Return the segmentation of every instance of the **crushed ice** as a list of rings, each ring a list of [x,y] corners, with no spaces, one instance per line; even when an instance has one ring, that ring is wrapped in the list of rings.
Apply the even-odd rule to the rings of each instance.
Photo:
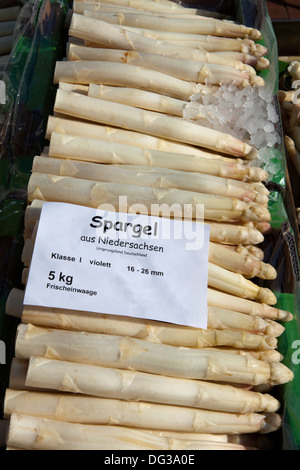
[[[198,93],[192,96],[184,111],[184,119],[193,120],[204,126],[212,128],[232,135],[237,138],[246,142],[258,149],[272,147],[274,147],[281,142],[281,135],[277,128],[279,121],[279,117],[273,101],[273,95],[271,90],[266,86],[249,86],[241,89],[233,84],[222,84],[215,93],[203,95]]]

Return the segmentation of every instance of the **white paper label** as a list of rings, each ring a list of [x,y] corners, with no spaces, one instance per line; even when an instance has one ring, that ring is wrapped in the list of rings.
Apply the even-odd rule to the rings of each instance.
[[[207,288],[208,264],[209,226],[189,221],[180,221],[144,215],[110,212],[70,204],[45,202],[42,208],[25,294],[24,304],[29,305],[129,316],[203,328],[207,328]]]

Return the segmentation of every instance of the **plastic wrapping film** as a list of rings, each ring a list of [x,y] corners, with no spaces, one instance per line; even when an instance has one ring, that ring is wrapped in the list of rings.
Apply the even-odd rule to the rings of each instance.
[[[55,90],[52,84],[55,63],[62,58],[66,51],[61,49],[65,44],[63,37],[66,33],[65,22],[69,6],[68,0],[24,0],[14,33],[14,45],[1,79],[5,82],[6,94],[5,104],[0,107],[1,126],[0,131],[0,339],[6,346],[6,357],[0,368],[0,398],[1,404],[8,378],[10,363],[14,347],[14,333],[18,321],[5,314],[5,305],[8,294],[12,287],[21,287],[21,273],[22,269],[21,256],[23,245],[23,221],[26,204],[26,188],[31,169],[33,156],[40,153],[45,144],[44,135],[48,116],[53,108]]]
[[[12,356],[16,320],[4,314],[6,298],[12,287],[19,287],[21,268],[21,253],[23,241],[23,218],[26,205],[26,189],[34,155],[40,154],[45,144],[45,133],[47,118],[51,113],[56,89],[53,85],[53,73],[56,60],[61,60],[65,53],[65,43],[64,36],[66,32],[64,25],[68,9],[71,5],[71,0],[27,0],[22,10],[15,33],[14,47],[8,64],[4,71],[4,79],[7,89],[7,101],[0,114],[3,124],[0,133],[0,304],[0,338],[6,341],[8,358]],[[266,236],[264,246],[266,257],[278,270],[279,274],[277,281],[270,286],[277,293],[279,305],[296,314],[294,320],[286,326],[286,330],[280,340],[280,348],[285,357],[286,366],[293,368],[296,379],[281,390],[283,403],[284,423],[281,436],[284,448],[290,449],[299,447],[300,411],[296,360],[293,364],[295,356],[292,345],[299,336],[298,312],[299,304],[299,265],[292,232],[282,196],[285,190],[285,155],[283,145],[269,149],[266,162],[272,164],[270,182],[273,191],[271,195],[270,206],[272,217],[273,233]],[[269,72],[262,72],[265,81],[273,91],[275,104],[279,114],[279,108],[276,97],[278,80],[277,45],[270,18],[263,0],[191,0],[182,3],[202,9],[210,15],[232,19],[261,30],[263,34],[262,43],[267,47],[270,64]],[[7,367],[0,369],[0,403],[6,386],[9,366],[9,360]]]

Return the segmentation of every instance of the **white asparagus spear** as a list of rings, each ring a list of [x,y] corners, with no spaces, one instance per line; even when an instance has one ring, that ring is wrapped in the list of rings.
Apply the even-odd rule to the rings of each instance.
[[[94,1],[75,0],[73,3],[73,12],[83,14],[86,9],[93,11],[96,11],[104,9],[108,11],[124,11],[140,13],[152,15],[161,15],[161,14],[169,16],[189,18],[189,17],[193,18],[197,15],[201,18],[206,18],[209,20],[216,18],[222,20],[228,19],[227,17],[217,12],[213,12],[208,15],[207,11],[196,8],[188,8],[178,3],[167,1],[159,1],[155,0],[155,2],[147,0],[145,1],[135,0],[131,1],[123,0]]]
[[[127,13],[123,12],[110,12],[85,10],[83,15],[105,21],[112,24],[116,24],[148,30],[155,31],[159,34],[161,33],[166,39],[172,39],[180,37],[183,40],[187,40],[191,38],[197,39],[198,43],[201,47],[209,52],[223,51],[232,51],[248,53],[254,53],[258,52],[261,56],[267,52],[266,48],[258,49],[258,51],[254,41],[249,39],[238,39],[213,36],[189,33],[181,33],[176,31],[160,30],[155,30],[152,25],[155,25],[155,21],[152,16],[142,14],[140,15],[130,12]]]
[[[112,136],[108,130],[107,138],[104,134],[104,139],[93,137],[65,134],[62,129],[55,127],[55,131],[51,132],[49,151],[49,156],[97,163],[110,164],[115,164],[128,166],[132,165],[152,168],[153,167],[186,171],[187,172],[195,172],[215,176],[234,179],[238,181],[253,182],[258,182],[265,176],[265,172],[257,168],[241,164],[237,162],[230,162],[222,161],[216,158],[209,158],[209,153],[204,151],[198,155],[193,155],[193,149],[189,148],[191,154],[153,149],[149,147],[140,147],[136,145],[131,145],[127,143],[127,135],[122,133],[116,135],[116,130],[112,130]],[[99,131],[105,131],[103,127],[99,126]],[[108,140],[117,135],[115,141]],[[66,130],[71,133],[71,128]]]
[[[75,13],[83,15],[85,11],[92,11],[99,12],[97,11],[114,12],[123,13],[123,12],[147,15],[162,15],[169,17],[169,16],[179,18],[177,17],[184,18],[194,17],[194,14],[188,15],[188,12],[184,12],[181,14],[173,12],[160,12],[148,11],[144,9],[135,8],[127,6],[110,3],[106,2],[102,2],[97,4],[89,2],[85,3],[75,0],[74,0],[72,8],[71,13]]]
[[[145,187],[133,185],[113,183],[106,183],[83,179],[38,173],[32,173],[28,185],[28,202],[38,199],[56,202],[62,202],[82,205],[87,207],[104,208],[115,211],[136,213],[136,211],[148,215],[168,217],[173,214],[178,218],[182,218],[184,213],[185,219],[198,219],[200,207],[204,212],[204,219],[208,220],[223,221],[250,220],[266,220],[270,217],[268,209],[258,203],[248,203],[235,198],[198,193],[171,188],[166,189]]]
[[[177,99],[164,95],[140,89],[127,87],[115,86],[111,86],[90,84],[87,95],[92,97],[125,104],[149,110],[181,117],[184,117],[184,110],[188,103],[187,101]],[[196,119],[199,119],[205,115],[199,113]]]
[[[229,266],[232,266],[232,270],[237,273],[243,274],[249,278],[258,277],[262,279],[275,279],[277,275],[276,269],[268,263],[265,263],[259,260],[255,259],[250,255],[232,251],[217,243],[210,242],[209,249],[209,261],[214,264],[229,269]]]
[[[248,83],[250,75],[253,75],[253,70],[249,70],[241,72],[226,64],[221,65],[213,63],[208,64],[191,59],[185,58],[177,58],[173,56],[164,56],[156,52],[119,50],[119,48],[113,49],[94,47],[90,47],[70,44],[68,51],[68,61],[74,61],[95,62],[99,61],[127,63],[133,65],[145,67],[147,69],[157,71],[176,78],[183,80],[191,81],[199,84],[206,85],[206,91],[213,90],[222,83],[230,83],[234,82],[238,84]]]
[[[6,313],[21,318],[23,323],[32,323],[36,325],[67,329],[74,331],[83,331],[133,337],[164,344],[186,347],[205,347],[209,342],[214,343],[218,342],[220,346],[233,339],[238,339],[240,335],[234,334],[231,330],[243,331],[245,338],[244,343],[253,341],[263,346],[256,348],[268,350],[274,341],[271,337],[275,338],[283,333],[284,327],[276,322],[228,310],[221,308],[208,306],[208,330],[227,330],[223,333],[216,331],[208,331],[196,328],[180,326],[155,321],[139,319],[118,315],[94,314],[90,312],[83,313],[75,310],[65,310],[43,307],[34,307],[20,304],[16,291],[12,290],[6,305]],[[244,332],[266,335],[259,338],[255,338]]]
[[[203,331],[186,327],[169,326],[161,323],[148,321],[149,322],[137,321],[130,317],[108,316],[101,314],[94,315],[90,313],[83,315],[79,312],[38,308],[32,308],[24,306],[21,318],[24,323],[32,323],[37,325],[81,331],[86,331],[134,337],[176,346],[191,347],[204,347],[208,342],[217,343],[220,347],[236,340],[242,335],[227,331],[223,333],[217,332]],[[260,344],[267,349],[276,343],[273,339],[265,347],[266,341],[283,334],[284,328],[278,323],[244,314],[208,306],[208,329],[228,330],[232,329],[267,335],[269,338],[262,337],[258,338],[246,333],[244,342],[246,346],[246,340],[256,342],[258,351]]]
[[[275,295],[269,288],[262,288],[242,275],[228,270],[220,266],[210,263],[209,262],[208,267],[209,286],[222,292],[225,292],[234,296],[251,300],[255,300],[262,303],[266,303],[268,305],[274,305],[278,302]]]
[[[35,156],[34,171],[80,177],[84,179],[91,179],[94,174],[94,180],[127,182],[134,184],[148,186],[155,175],[166,179],[165,183],[161,182],[159,186],[171,187],[170,186],[202,192],[213,193],[223,195],[231,195],[242,200],[256,202],[264,205],[268,204],[269,192],[262,183],[256,183],[241,181],[234,178],[226,178],[222,170],[220,175],[212,175],[207,172],[193,172],[153,165],[154,166],[139,164],[122,164],[103,158],[105,166],[96,157],[100,142],[97,140],[75,139],[71,136],[63,136],[59,134],[53,133],[51,138],[49,151],[47,155]],[[116,147],[106,143],[101,142],[104,154],[111,149],[111,153],[116,154]],[[73,140],[78,140],[80,150],[76,152],[73,143],[75,157],[72,158],[72,153],[70,149]],[[86,154],[88,145],[92,148],[90,159],[97,162],[89,161],[89,156],[80,157],[81,152]],[[152,154],[162,158],[168,156],[164,153],[149,152],[148,159]],[[61,150],[59,144],[67,146],[70,153],[70,159],[68,153]],[[209,168],[209,163],[206,158],[203,163]],[[180,155],[183,159],[188,158],[184,155]],[[220,167],[224,163],[217,162]],[[170,158],[176,158],[173,153]],[[67,171],[69,165],[71,174]],[[94,153],[95,159],[91,158]],[[108,166],[107,163],[114,163]],[[52,156],[61,158],[51,158]],[[153,185],[157,185],[154,180]],[[100,179],[100,170],[102,175]],[[81,144],[85,143],[85,147]]]
[[[58,133],[62,135],[54,137],[63,139],[63,135],[69,136],[62,142],[61,147],[66,147],[69,142],[76,137],[80,137],[96,139],[101,141],[98,146],[101,147],[104,141],[116,144],[124,144],[130,147],[130,153],[134,153],[137,147],[147,151],[147,160],[144,155],[136,160],[130,160],[128,155],[123,163],[122,157],[117,160],[121,163],[136,164],[159,166],[164,166],[158,164],[159,160],[165,158],[161,152],[167,152],[173,155],[177,153],[181,154],[180,160],[183,160],[185,154],[188,156],[189,165],[184,166],[177,164],[177,169],[181,169],[187,171],[196,171],[203,172],[196,165],[192,165],[191,157],[197,156],[203,158],[214,160],[221,160],[229,164],[224,166],[222,173],[226,176],[245,181],[254,182],[261,182],[267,180],[268,176],[267,172],[258,167],[251,166],[244,160],[226,157],[214,153],[207,150],[202,150],[196,147],[178,143],[141,133],[113,127],[65,118],[58,118],[50,115],[48,119],[46,133],[47,139],[54,141],[51,134]],[[56,146],[56,156],[60,156]],[[80,145],[81,139],[79,139],[76,145]],[[158,154],[149,151],[154,150],[159,152]],[[171,167],[167,162],[164,167]],[[230,164],[232,169],[230,174],[229,172]],[[112,158],[108,163],[113,163]],[[157,158],[152,161],[156,154]],[[86,143],[85,148],[89,147]],[[176,154],[174,157],[176,161]]]
[[[186,100],[195,93],[209,92],[208,88],[200,83],[194,83],[179,79],[158,71],[139,66],[124,63],[97,61],[57,61],[54,76],[54,83],[58,84],[60,81],[70,83],[88,85],[91,83],[118,86],[125,86],[150,91],[182,100]]]
[[[151,325],[158,327],[160,323],[118,316],[109,316],[98,313],[86,312],[67,310],[62,311],[54,308],[23,306],[24,294],[23,290],[12,289],[6,303],[6,314],[19,318],[24,323],[31,323],[37,325],[71,330],[113,334],[117,332],[122,336],[133,336],[154,341],[168,340],[170,342],[171,335],[164,335],[163,330],[173,332],[182,331],[178,345],[189,347],[199,347],[197,336],[198,330],[187,327],[183,328],[173,325],[162,324],[160,330],[151,329]],[[247,326],[249,330],[277,337],[283,333],[284,328],[279,322],[267,319],[251,320],[251,315],[241,313],[219,307],[213,307],[208,304],[208,321],[212,327],[243,329]],[[261,350],[239,349],[222,346],[223,350],[236,354],[251,355],[259,359],[264,357],[267,362],[279,362],[283,359],[276,349]],[[210,346],[209,349],[218,347]],[[205,349],[209,347],[204,344]]]
[[[237,356],[219,351],[207,351],[203,349],[183,348],[149,342],[137,339],[112,335],[108,335],[43,328],[21,323],[18,327],[15,346],[15,354],[17,358],[28,359],[32,356],[38,356],[107,367],[165,375],[172,377],[244,384],[253,385],[286,383],[293,379],[293,372],[281,363],[266,363],[255,359],[251,357]]]
[[[234,70],[239,71],[242,78],[237,85],[242,87],[255,84],[260,85],[264,85],[264,80],[255,73],[253,68],[239,60],[228,58],[217,52],[208,52],[189,47],[177,45],[145,37],[139,34],[129,31],[125,31],[121,26],[113,25],[97,19],[86,17],[81,15],[73,14],[69,31],[69,35],[87,41],[93,45],[96,44],[102,47],[132,51],[154,52],[163,56],[197,61],[203,64],[203,69],[207,64],[207,73],[209,79],[209,64],[213,64],[233,68],[233,77],[235,77]]]
[[[211,350],[187,348],[182,348],[161,344],[152,343],[138,339],[109,335],[69,331],[37,327],[31,324],[26,325],[21,323],[18,327],[16,343],[16,357],[20,359],[28,359],[32,356],[42,356],[51,359],[57,358],[63,360],[128,370],[128,369],[180,378],[198,379],[221,382],[253,385],[285,383],[293,379],[293,373],[285,365],[278,363],[267,363],[257,360],[252,357],[238,356],[218,350]]]
[[[282,354],[277,350],[275,349],[264,351],[245,349],[240,349],[221,346],[222,347],[218,347],[206,348],[204,349],[215,350],[220,350],[227,353],[238,355],[246,356],[250,356],[263,361],[266,362],[273,363],[278,362],[282,362],[283,358],[284,358]],[[254,391],[258,391],[260,390],[256,390]]]
[[[84,137],[96,139],[116,144],[120,143],[149,150],[158,150],[161,152],[168,152],[199,156],[208,159],[222,160],[228,163],[237,163],[241,164],[241,173],[244,167],[244,174],[250,179],[256,181],[263,181],[268,178],[268,174],[263,170],[258,167],[250,167],[245,160],[237,159],[234,157],[224,156],[208,150],[182,143],[160,138],[144,133],[103,125],[99,123],[86,122],[79,119],[68,116],[61,117],[53,116],[49,116],[47,124],[46,135],[47,139],[50,140],[53,132],[64,134],[74,137]],[[102,141],[99,145],[101,147]]]
[[[180,14],[184,9],[185,13],[187,7],[181,4],[176,3],[172,0],[155,0],[154,5],[152,0],[150,3],[149,0],[109,0],[103,2],[99,0],[94,1],[92,0],[75,0],[74,5],[87,5],[87,4],[101,7],[103,4],[109,6],[125,7],[129,9],[145,9],[145,11],[149,11],[153,10],[155,12],[156,6],[158,10],[159,15],[161,6],[169,8],[164,8],[167,12],[171,12],[175,14]],[[224,15],[214,12],[208,15],[206,10],[200,10],[197,8],[190,8],[188,14],[192,16],[196,15],[200,15],[200,11],[201,12],[206,15],[208,19],[216,17],[224,19],[229,19]]]
[[[186,13],[187,15],[187,21],[183,21],[182,17],[174,16],[170,10],[165,12],[159,12],[159,15],[151,14],[146,16],[154,16],[155,20],[159,16],[158,20],[154,22],[156,27],[150,26],[154,29],[160,29],[164,30],[166,27],[166,18],[168,18],[168,30],[172,31],[201,34],[226,37],[245,38],[249,38],[254,40],[261,39],[261,32],[254,28],[250,28],[243,25],[228,21],[218,20],[217,21],[213,18],[205,17],[205,18],[196,16],[192,17],[193,10],[188,9],[182,10],[177,14]],[[140,11],[138,15],[144,17],[145,13]],[[94,4],[94,10],[97,10],[98,5]],[[79,3],[75,0],[74,5]],[[145,25],[143,26],[139,25],[139,27],[145,27]],[[87,5],[84,9],[88,9]],[[120,9],[122,11],[121,6]]]
[[[165,0],[164,2],[159,1],[145,0],[105,0],[105,4],[111,4],[115,5],[143,10],[156,13],[171,12],[175,13],[192,15],[196,15],[198,10],[195,8],[187,9],[181,5],[174,2]],[[86,4],[101,5],[102,1],[96,0],[92,1],[88,1],[76,0],[76,3],[85,5]]]
[[[224,307],[225,304],[227,309],[247,314],[256,316],[257,315],[263,318],[282,321],[291,321],[293,317],[291,313],[277,308],[271,305],[267,304],[263,302],[255,302],[249,299],[241,298],[234,295],[208,288],[207,292],[208,300],[208,305],[220,307]]]
[[[56,96],[54,107],[55,111],[97,123],[97,122],[140,132],[147,132],[152,135],[193,145],[207,148],[214,151],[246,158],[247,159],[253,159],[257,158],[257,151],[251,146],[228,134],[209,129],[173,116],[166,116],[159,113],[138,109],[133,107],[117,103],[110,103],[109,108],[106,101],[74,93],[70,93],[58,90]]]
[[[184,172],[179,170],[151,167],[153,168],[131,165],[127,166],[121,165],[110,165],[65,159],[36,156],[33,161],[32,170],[34,172],[79,178],[89,180],[127,184],[157,188],[174,188],[202,193],[224,196],[235,197],[246,202],[254,202],[262,204],[268,204],[268,196],[256,191],[255,186],[248,183],[220,177],[198,173],[188,172]]]
[[[263,394],[229,385],[184,379],[179,379],[171,377],[117,369],[106,368],[86,364],[82,364],[38,357],[32,357],[27,361],[22,361],[22,374],[25,388],[20,389],[52,391],[51,390],[110,398],[116,398],[124,400],[146,401],[153,403],[170,404],[233,413],[265,412],[270,413],[278,411],[280,404],[278,400],[268,393]],[[15,379],[10,377],[10,385],[17,383]],[[14,366],[18,359],[13,359]],[[93,381],[89,380],[93,376]]]
[[[162,437],[149,432],[126,427],[93,425],[85,425],[73,423],[68,423],[59,421],[13,413],[10,422],[7,444],[10,448],[18,448],[32,450],[139,450],[186,450],[230,450],[237,449],[241,450],[241,446],[232,443],[216,442],[201,442]],[[277,416],[271,415],[266,418],[266,428],[276,430],[280,425],[280,421]]]
[[[130,33],[138,34],[146,38],[152,39],[159,42],[161,41],[176,46],[183,46],[192,49],[198,50],[204,53],[212,53],[213,57],[209,56],[209,62],[220,64],[224,64],[223,60],[226,56],[228,64],[232,64],[233,67],[244,68],[240,63],[247,64],[252,68],[245,68],[250,73],[255,74],[255,70],[268,68],[270,64],[269,60],[267,58],[259,57],[249,52],[234,51],[228,50],[216,50],[210,51],[204,48],[196,35],[180,33],[164,32],[122,25],[121,27],[123,31],[127,31]],[[97,47],[97,43],[93,44],[87,40],[86,45],[89,46],[93,46]],[[92,17],[87,10],[84,14],[88,17]],[[204,59],[203,62],[206,62],[206,55],[203,55]]]
[[[144,402],[128,401],[106,398],[59,393],[27,391],[22,391],[7,389],[4,402],[4,414],[7,418],[15,412],[31,416],[42,417],[63,422],[100,425],[110,425],[150,429],[175,431],[180,432],[198,432],[209,433],[214,431],[221,434],[240,433],[265,432],[265,415],[256,413],[238,414],[161,404]]]

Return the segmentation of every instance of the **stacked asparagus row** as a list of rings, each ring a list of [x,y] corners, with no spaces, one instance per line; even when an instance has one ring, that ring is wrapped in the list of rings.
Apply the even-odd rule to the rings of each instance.
[[[254,42],[261,36],[259,31],[222,19],[202,18],[197,10],[185,8],[169,1],[136,0],[129,5],[121,0],[107,2],[105,6],[96,1],[75,0],[66,61],[57,62],[54,79],[58,86],[53,116],[49,116],[47,131],[49,147],[33,161],[32,173],[28,186],[28,206],[25,216],[23,281],[26,285],[40,214],[44,201],[58,201],[92,207],[109,204],[117,211],[128,212],[135,203],[143,213],[170,217],[170,211],[162,212],[162,207],[189,207],[188,219],[197,220],[197,204],[204,204],[204,223],[210,225],[208,277],[208,329],[201,329],[119,316],[23,305],[23,292],[13,288],[7,302],[7,313],[20,318],[10,382],[5,399],[5,416],[10,419],[7,448],[44,449],[179,450],[264,448],[267,443],[263,436],[281,428],[280,403],[271,393],[272,387],[293,380],[293,373],[282,364],[282,357],[277,349],[277,340],[284,330],[283,322],[291,320],[291,313],[276,309],[276,297],[270,289],[258,286],[254,278],[275,279],[276,271],[266,262],[259,246],[269,228],[268,193],[263,183],[269,176],[255,164],[257,149],[231,135],[201,126],[201,108],[196,109],[197,122],[185,119],[184,111],[194,93],[213,93],[224,81],[242,87],[265,86],[257,71],[268,66],[266,50]]]

